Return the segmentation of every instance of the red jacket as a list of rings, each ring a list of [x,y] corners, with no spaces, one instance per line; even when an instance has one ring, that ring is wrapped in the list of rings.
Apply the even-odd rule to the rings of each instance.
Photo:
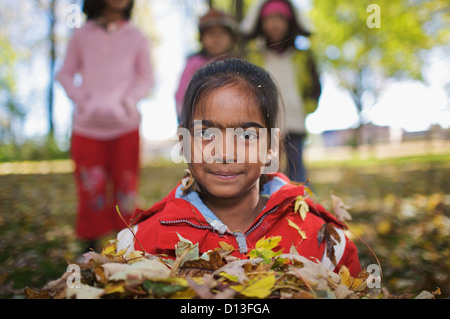
[[[272,180],[276,178],[283,186],[272,193],[264,209],[258,216],[251,227],[243,234],[238,234],[227,231],[222,234],[211,226],[197,208],[184,199],[177,197],[176,192],[177,188],[171,191],[168,196],[145,211],[136,211],[132,219],[134,224],[138,226],[135,232],[137,239],[134,244],[134,249],[142,250],[141,245],[148,254],[165,254],[175,257],[175,246],[179,240],[178,234],[194,243],[198,243],[200,253],[220,247],[218,242],[223,241],[235,247],[234,255],[241,258],[247,258],[246,253],[255,247],[256,242],[263,237],[282,236],[279,247],[284,249],[284,253],[288,253],[293,244],[300,254],[309,258],[316,258],[336,272],[342,264],[347,266],[352,276],[357,277],[361,269],[356,247],[354,243],[346,237],[342,231],[347,227],[325,210],[321,205],[313,203],[309,198],[305,199],[310,209],[303,221],[299,213],[294,211],[294,206],[297,196],[304,195],[304,187],[291,184],[286,176],[280,173],[270,175]],[[318,233],[324,223],[331,223],[339,233],[341,240],[334,246],[337,266],[330,264],[331,260],[324,255],[326,241],[322,240],[319,245]],[[289,225],[287,218],[299,226],[306,235],[306,239],[302,238],[297,230]]]

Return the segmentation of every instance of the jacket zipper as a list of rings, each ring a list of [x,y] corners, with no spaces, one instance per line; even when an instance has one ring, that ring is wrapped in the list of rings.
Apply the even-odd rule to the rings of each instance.
[[[182,220],[168,221],[162,221],[161,219],[160,223],[164,225],[178,224],[185,223],[193,227],[200,229],[206,229],[213,230],[213,228],[212,226],[208,226],[200,225],[193,223],[187,220],[181,219]]]
[[[249,235],[254,231],[261,225],[264,220],[268,215],[273,213],[274,212],[278,209],[279,205],[276,206],[261,216],[261,217],[256,224],[249,229],[245,234],[246,238]]]

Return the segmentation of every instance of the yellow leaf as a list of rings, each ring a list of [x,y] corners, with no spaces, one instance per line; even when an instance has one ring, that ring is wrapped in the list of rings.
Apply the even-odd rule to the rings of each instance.
[[[143,260],[144,258],[144,253],[141,251],[132,251],[126,255],[126,261],[131,264],[132,263],[138,262]]]
[[[306,191],[308,197],[309,196],[311,198],[315,197],[314,196],[313,192],[312,192],[311,188],[307,187],[309,186],[304,185],[304,191]]]
[[[307,214],[309,210],[309,206],[304,199],[304,197],[302,196],[298,196],[295,203],[294,207],[294,211],[299,213],[302,220],[305,220]]]
[[[353,278],[350,274],[349,270],[348,269],[344,264],[340,269],[339,272],[339,274],[341,278],[341,283],[345,285],[349,288],[351,288]]]
[[[343,284],[349,288],[350,289],[356,291],[361,291],[365,289],[366,285],[365,279],[363,278],[356,278],[352,277],[348,269],[344,264],[339,271],[339,275],[341,278],[341,284]]]
[[[280,255],[281,255],[283,249],[280,250],[276,252],[272,250],[272,249],[276,247],[281,240],[283,238],[280,236],[276,236],[267,238],[264,237],[257,241],[256,246],[255,244],[255,249],[252,249],[248,254],[250,258],[255,258],[259,257],[263,258],[266,262],[270,262],[271,259]]]
[[[113,257],[116,253],[116,243],[115,242],[111,243],[103,248],[101,255],[113,255]]]
[[[267,239],[264,237],[258,240],[255,246],[255,248],[268,249],[272,249],[276,247],[281,240],[283,238],[280,236],[273,236],[275,237],[270,237]]]
[[[197,297],[197,293],[191,288],[188,288],[177,292],[173,294],[168,298],[172,299],[192,299],[196,297]]]
[[[260,254],[257,249],[252,249],[249,253],[249,258],[253,259],[254,258],[258,258]]]
[[[104,288],[104,294],[120,293],[124,293],[125,289],[124,288],[124,283],[122,282],[118,284],[114,284],[108,285]]]
[[[221,256],[225,256],[230,254],[235,250],[234,246],[231,245],[225,242],[221,241],[219,242],[220,248],[221,249],[217,249],[221,255]]]
[[[238,276],[226,273],[227,272],[221,272],[220,275],[233,282],[238,282]]]
[[[301,205],[299,213],[303,221],[304,219],[305,221],[306,215],[308,213],[309,209],[309,207],[307,203],[305,201],[303,205]]]
[[[230,287],[242,295],[248,297],[265,298],[270,295],[272,289],[275,283],[275,276],[273,274],[262,278],[250,281],[247,285],[239,285]]]
[[[107,283],[108,280],[107,280],[106,276],[102,267],[98,266],[94,269],[94,273],[98,282],[103,283]]]
[[[378,224],[376,228],[377,232],[383,235],[384,235],[390,232],[392,226],[390,220],[386,219],[384,220],[383,220]]]
[[[433,292],[432,293],[434,296],[439,295],[441,295],[441,291],[439,287],[437,287],[437,289]]]
[[[120,250],[122,251],[117,252],[117,243],[114,239],[114,241],[111,241],[107,246],[102,249],[101,255],[104,256],[123,256],[123,255],[126,251],[126,249]]]
[[[301,228],[291,220],[290,219],[286,217],[289,226],[297,230],[299,234],[302,238],[302,239],[306,239],[307,237],[305,232],[301,230]]]

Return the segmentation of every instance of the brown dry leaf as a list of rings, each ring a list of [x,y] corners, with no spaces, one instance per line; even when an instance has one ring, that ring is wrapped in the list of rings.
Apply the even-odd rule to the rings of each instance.
[[[28,299],[61,299],[65,298],[67,286],[67,280],[71,274],[71,272],[65,272],[59,279],[53,280],[49,282],[41,289],[37,289],[28,287],[24,290],[25,294]]]
[[[115,274],[126,270],[129,266],[128,264],[118,263],[107,263],[100,266],[95,267],[94,272],[97,281],[105,284],[108,282],[109,278]]]
[[[309,292],[305,290],[301,290],[293,294],[292,299],[314,299],[314,296]]]
[[[216,290],[217,282],[211,274],[206,274],[201,278],[187,278],[187,281],[191,289],[193,289],[197,295],[199,297],[203,299],[226,299],[234,297],[236,294],[236,292],[226,287],[223,291],[216,292],[218,293],[213,293],[212,289]]]
[[[107,279],[110,281],[124,281],[128,285],[132,286],[137,284],[141,284],[145,279],[152,280],[167,280],[171,273],[170,269],[162,262],[157,258],[151,259],[145,259],[136,263],[130,264],[122,271],[117,272],[112,275]]]
[[[104,291],[104,290],[100,288],[89,286],[90,285],[81,284],[81,288],[68,288],[67,291],[67,295],[66,297],[70,299],[74,298],[75,299],[100,299],[102,295],[103,297]]]
[[[437,289],[433,292],[432,293],[434,296],[439,295],[441,295],[441,291],[439,287],[437,287]]]
[[[344,265],[340,267],[339,273],[340,278],[341,276],[341,283],[346,286],[350,289],[357,292],[363,291],[366,287],[366,278],[360,277],[356,278],[352,277],[350,273],[348,268]]]
[[[293,261],[297,261],[300,267],[293,267],[285,274],[293,275],[302,280],[306,284],[310,287],[315,290],[328,290],[328,284],[327,280],[328,276],[326,270],[323,265],[317,262],[312,261],[305,257],[300,255],[284,254],[279,257],[283,258],[287,258]]]
[[[225,264],[219,252],[213,251],[208,254],[210,260],[201,259],[185,261],[179,270],[178,274],[181,276],[188,276],[195,277],[202,276],[207,273],[211,273],[225,265]]]
[[[429,291],[423,290],[422,292],[415,297],[415,299],[435,299],[435,296],[431,293]]]
[[[179,256],[177,253],[177,256],[174,263],[173,262],[172,268],[170,271],[170,276],[173,277],[177,276],[177,274],[182,263],[185,258],[189,253],[192,250],[197,246],[190,246],[192,247],[188,247],[183,250],[180,254]]]
[[[40,289],[38,289],[30,287],[26,287],[24,290],[25,295],[27,299],[51,299],[53,298],[48,291]]]
[[[326,270],[328,277],[327,276],[328,285],[329,285],[331,289],[336,289],[338,285],[342,284],[341,283],[341,279],[339,275],[327,268]]]
[[[99,254],[95,252],[91,251],[83,254],[83,260],[81,266],[88,268],[92,266],[100,265],[106,263],[124,263],[126,262],[122,256],[104,255]]]
[[[230,254],[235,250],[234,246],[231,245],[225,242],[221,241],[219,242],[220,248],[219,248],[214,249],[223,257],[227,256]]]
[[[352,218],[348,211],[351,208],[348,206],[346,206],[340,198],[334,195],[331,195],[333,208],[334,208],[334,212],[336,217],[339,221],[343,222],[347,220],[352,220]]]
[[[144,260],[145,256],[144,252],[137,250],[135,251],[133,251],[127,254],[126,253],[125,259],[127,263],[133,263]]]
[[[197,283],[194,279],[187,277],[186,279],[189,285],[201,299],[213,299],[214,295],[211,291],[212,287],[204,282],[202,283]]]
[[[339,284],[334,291],[334,293],[337,299],[350,299],[357,298],[357,297],[353,291],[349,289],[346,285],[342,284]]]
[[[248,261],[242,260],[238,261],[235,261],[227,264],[215,271],[214,275],[219,275],[224,277],[231,278],[228,276],[231,276],[236,279],[237,282],[242,284],[250,279],[248,277],[243,267],[243,265]],[[223,273],[227,274],[228,275],[223,275]]]
[[[214,279],[212,275],[208,274],[209,275],[204,275],[200,282],[192,278],[187,278],[187,281],[191,289],[194,290],[198,297],[205,299],[229,299],[234,297],[238,293],[230,288],[226,288],[222,291],[220,291],[215,294],[211,290],[216,287],[217,283],[215,279]]]
[[[102,267],[98,266],[94,268],[94,271],[95,277],[98,282],[105,284],[109,281],[108,280],[105,275],[103,270]]]
[[[318,233],[318,235],[317,236],[319,247],[323,240],[325,240],[327,257],[331,260],[334,265],[338,265],[337,264],[335,256],[334,245],[335,245],[341,241],[340,237],[333,225],[329,223],[324,223]]]

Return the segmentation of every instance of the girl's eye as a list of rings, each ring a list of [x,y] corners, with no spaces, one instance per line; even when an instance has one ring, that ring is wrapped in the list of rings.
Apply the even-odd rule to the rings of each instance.
[[[203,139],[204,140],[210,140],[214,139],[215,135],[214,132],[208,129],[205,130],[201,129],[203,130],[198,130],[195,135],[198,137]]]
[[[254,140],[258,138],[258,136],[256,132],[250,131],[245,131],[239,134],[238,133],[238,138],[246,140]]]

